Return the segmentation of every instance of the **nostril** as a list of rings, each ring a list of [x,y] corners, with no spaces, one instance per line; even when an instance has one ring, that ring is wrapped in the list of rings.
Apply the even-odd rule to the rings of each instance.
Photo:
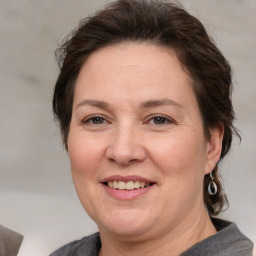
[[[122,166],[126,166],[130,164],[131,163],[137,162],[141,162],[146,159],[146,154],[145,149],[137,140],[133,139],[129,142],[129,136],[127,135],[120,136],[118,138],[109,145],[106,151],[106,156],[111,162],[115,162]]]
[[[109,161],[113,163],[116,163],[121,166],[126,166],[130,164],[132,162],[137,160],[135,159],[127,160],[117,157],[113,157],[115,158],[109,158]]]

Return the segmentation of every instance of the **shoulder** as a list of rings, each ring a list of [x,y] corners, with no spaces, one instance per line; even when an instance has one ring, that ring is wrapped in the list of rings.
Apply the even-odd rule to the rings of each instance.
[[[0,225],[0,255],[16,255],[18,252],[22,242],[23,238],[24,237],[20,234],[3,226]]]
[[[199,255],[210,256],[252,256],[253,247],[253,243],[245,235],[241,233],[237,226],[234,223],[220,219],[216,218],[212,218],[212,221],[218,232],[214,235],[209,237],[195,245],[182,254],[182,256],[201,256]]]
[[[212,220],[214,224],[218,231],[216,235],[214,236],[213,237],[214,241],[220,245],[220,249],[223,253],[220,255],[225,255],[230,256],[228,255],[237,256],[250,256],[252,255],[253,247],[253,242],[242,233],[238,228],[236,224],[231,222],[216,218],[213,218]]]
[[[101,247],[101,243],[99,233],[95,233],[91,235],[83,238],[81,240],[77,240],[67,244],[63,246],[51,254],[50,256],[93,256],[97,256],[100,248]]]

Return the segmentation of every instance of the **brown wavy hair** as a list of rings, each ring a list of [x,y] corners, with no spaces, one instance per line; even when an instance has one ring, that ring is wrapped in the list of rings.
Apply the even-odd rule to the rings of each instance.
[[[79,25],[64,41],[56,51],[56,56],[60,71],[55,87],[53,99],[53,110],[55,117],[59,124],[64,144],[67,150],[67,142],[72,112],[73,98],[76,80],[79,72],[88,55],[100,48],[109,45],[113,45],[128,42],[145,42],[175,50],[178,57],[184,69],[192,79],[193,87],[201,113],[205,135],[209,140],[211,128],[221,124],[224,128],[224,134],[220,161],[224,158],[230,149],[233,134],[239,135],[236,129],[233,125],[234,113],[231,100],[232,86],[232,72],[229,64],[207,33],[201,22],[196,18],[188,13],[180,4],[153,0],[119,0],[110,4],[93,16],[82,20]],[[218,163],[212,172],[218,191],[216,195],[209,195],[207,189],[210,179],[209,175],[205,175],[204,182],[204,201],[210,215],[217,215],[223,208],[224,204],[228,202],[222,187],[218,171]]]

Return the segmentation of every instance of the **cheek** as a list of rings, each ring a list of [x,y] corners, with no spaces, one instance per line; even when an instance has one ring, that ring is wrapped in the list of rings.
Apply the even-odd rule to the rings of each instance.
[[[185,136],[179,136],[178,134],[170,139],[162,142],[161,147],[152,147],[151,157],[158,169],[161,173],[163,178],[161,182],[165,184],[162,197],[165,201],[166,206],[170,209],[176,210],[185,209],[189,206],[192,206],[195,201],[195,198],[201,198],[202,194],[203,182],[205,163],[205,140],[195,136],[189,136],[185,138]]]
[[[98,209],[97,202],[99,200],[95,200],[97,197],[97,192],[95,184],[98,184],[99,174],[98,172],[100,160],[102,153],[102,144],[96,143],[98,142],[94,140],[90,140],[82,133],[76,133],[71,131],[68,142],[68,152],[70,160],[73,181],[76,191],[81,203],[88,214],[93,218],[95,215],[94,209]]]
[[[72,173],[73,177],[76,178],[76,176],[90,176],[94,174],[100,158],[103,153],[102,142],[102,140],[100,144],[96,139],[89,139],[85,136],[82,134],[76,134],[71,132],[69,137],[68,144],[68,152],[70,160]]]
[[[162,140],[159,145],[159,141],[152,142],[151,147],[151,155],[153,160],[159,165],[163,167],[159,169],[166,170],[168,174],[173,175],[179,174],[180,175],[183,173],[188,174],[197,170],[203,172],[204,170],[206,155],[205,143],[203,138],[198,136],[195,134],[190,134],[181,133],[177,134],[174,134]]]

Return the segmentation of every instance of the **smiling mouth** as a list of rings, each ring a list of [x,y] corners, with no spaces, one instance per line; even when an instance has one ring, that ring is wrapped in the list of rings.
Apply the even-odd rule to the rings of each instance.
[[[110,188],[118,190],[135,190],[148,187],[153,185],[156,183],[147,183],[143,181],[127,181],[129,182],[120,181],[112,180],[114,181],[109,181],[104,183],[102,183]]]

